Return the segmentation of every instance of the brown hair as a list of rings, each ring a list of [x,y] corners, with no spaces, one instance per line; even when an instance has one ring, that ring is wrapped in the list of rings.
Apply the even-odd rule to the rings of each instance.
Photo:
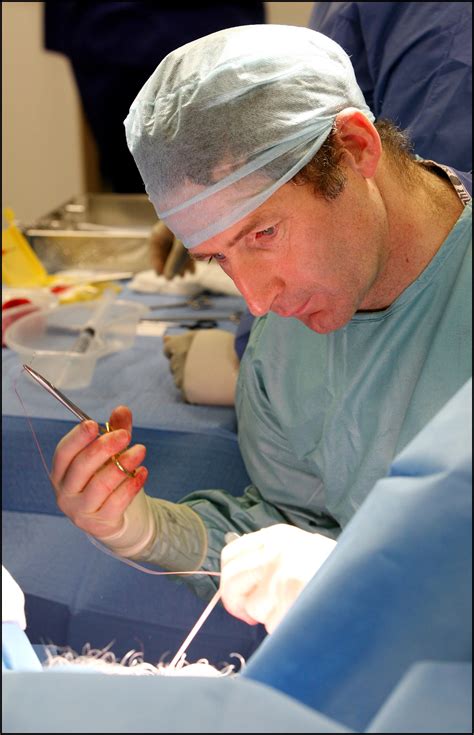
[[[315,156],[291,180],[298,185],[312,183],[316,194],[322,196],[328,200],[334,200],[343,190],[346,183],[346,177],[344,169],[341,163],[344,157],[344,148],[339,142],[335,130],[333,130]],[[374,124],[380,136],[383,148],[386,153],[403,178],[411,180],[414,168],[411,164],[415,161],[411,142],[407,133],[388,120],[379,119]]]

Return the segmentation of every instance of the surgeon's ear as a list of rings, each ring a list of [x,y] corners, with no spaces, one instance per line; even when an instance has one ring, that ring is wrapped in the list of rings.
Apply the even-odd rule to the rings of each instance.
[[[336,116],[336,135],[346,154],[345,158],[348,165],[365,178],[373,177],[383,150],[379,134],[372,122],[359,110],[355,108],[348,108]]]

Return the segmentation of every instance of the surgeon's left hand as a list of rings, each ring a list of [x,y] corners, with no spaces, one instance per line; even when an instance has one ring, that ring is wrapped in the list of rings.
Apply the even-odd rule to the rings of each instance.
[[[307,532],[286,524],[278,524],[240,537],[224,547],[221,554],[221,578],[220,587],[223,604],[228,612],[250,624],[263,623],[268,633],[273,632],[302,590],[331,553],[336,544],[334,540],[318,534]]]

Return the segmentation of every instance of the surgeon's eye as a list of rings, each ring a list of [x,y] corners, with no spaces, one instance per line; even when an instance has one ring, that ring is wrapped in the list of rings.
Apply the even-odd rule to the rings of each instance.
[[[209,257],[208,262],[209,263],[213,260],[217,261],[218,262],[224,262],[225,260],[226,259],[224,254],[222,253],[215,253],[215,254]]]
[[[274,237],[277,231],[277,227],[275,226],[271,226],[255,233],[256,240],[270,238]]]

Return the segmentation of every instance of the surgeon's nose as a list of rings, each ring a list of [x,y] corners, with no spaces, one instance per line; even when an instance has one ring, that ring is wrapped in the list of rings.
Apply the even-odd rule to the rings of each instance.
[[[233,270],[232,275],[235,284],[245,300],[252,315],[256,317],[262,316],[270,311],[273,303],[284,288],[283,280],[278,276],[268,272],[265,268],[258,269],[254,268],[251,269],[239,267]]]

